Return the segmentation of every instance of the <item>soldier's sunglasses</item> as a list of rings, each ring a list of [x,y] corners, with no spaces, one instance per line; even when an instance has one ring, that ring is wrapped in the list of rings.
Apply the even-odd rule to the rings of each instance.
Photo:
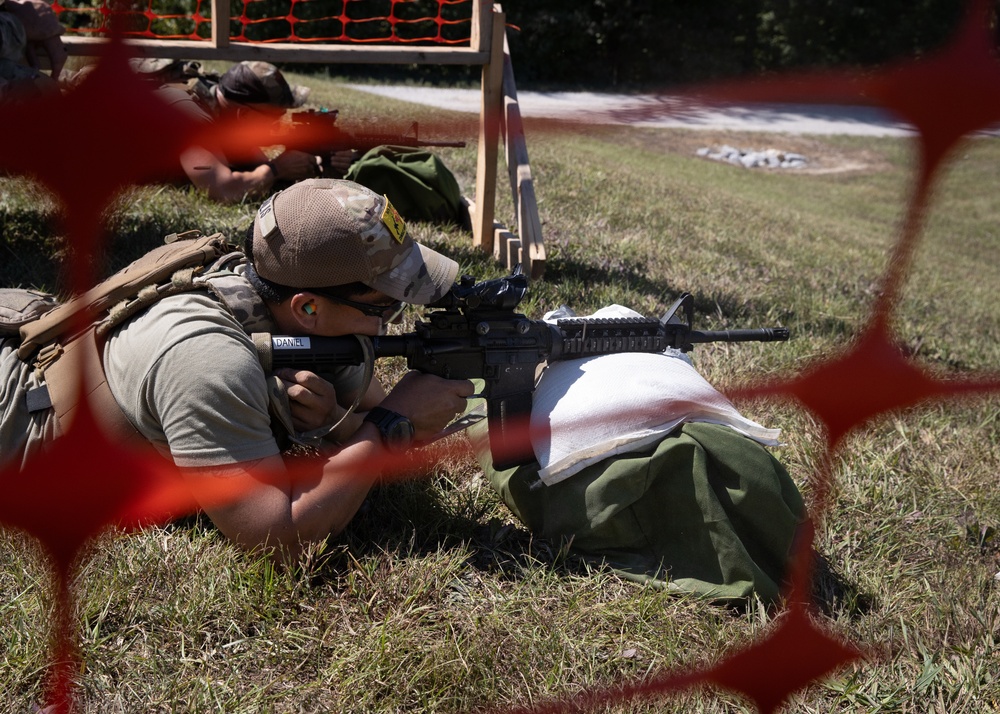
[[[377,317],[382,318],[384,322],[389,323],[397,319],[405,309],[406,305],[403,301],[396,301],[382,305],[355,301],[345,298],[333,295],[320,290],[309,290],[333,302],[351,307],[358,310],[367,316]]]

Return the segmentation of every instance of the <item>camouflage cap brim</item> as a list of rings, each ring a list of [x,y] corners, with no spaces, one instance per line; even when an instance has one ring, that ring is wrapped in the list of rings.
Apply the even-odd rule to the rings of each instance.
[[[377,290],[397,300],[401,300],[407,303],[424,305],[434,302],[444,296],[453,286],[457,277],[459,267],[457,262],[421,244],[411,241],[408,249],[402,253],[392,268],[375,276],[370,285]]]

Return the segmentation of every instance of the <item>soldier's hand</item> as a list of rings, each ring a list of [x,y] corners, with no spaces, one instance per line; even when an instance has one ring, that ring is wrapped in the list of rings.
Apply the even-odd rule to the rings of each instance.
[[[289,150],[284,152],[270,162],[276,178],[289,181],[296,181],[316,177],[319,172],[318,156],[297,150]]]
[[[293,425],[298,432],[306,432],[332,425],[345,410],[339,406],[335,389],[332,384],[310,371],[291,368],[280,368],[275,373],[285,385],[290,402]]]
[[[327,165],[330,170],[330,174],[327,178],[343,178],[349,170],[354,161],[360,157],[360,153],[354,150],[345,150],[330,153]]]
[[[382,402],[380,406],[408,417],[414,425],[416,440],[428,439],[436,434],[467,408],[467,398],[474,393],[473,384],[467,380],[450,380],[435,376],[414,371],[410,371],[400,380]]]

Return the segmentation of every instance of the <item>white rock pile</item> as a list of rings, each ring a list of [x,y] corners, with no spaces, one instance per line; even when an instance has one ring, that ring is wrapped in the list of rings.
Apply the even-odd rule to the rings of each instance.
[[[697,150],[697,155],[705,158],[727,162],[749,168],[801,168],[806,166],[808,162],[805,156],[797,153],[783,151],[776,149],[753,150],[737,148],[727,145],[716,148],[705,147]]]

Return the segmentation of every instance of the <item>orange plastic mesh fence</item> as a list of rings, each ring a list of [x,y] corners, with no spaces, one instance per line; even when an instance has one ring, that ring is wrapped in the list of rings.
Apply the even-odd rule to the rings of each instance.
[[[460,44],[469,42],[473,0],[231,0],[230,40],[234,42],[422,43]],[[112,14],[118,22],[124,21],[125,34],[132,37],[208,41],[212,32],[212,8],[209,0],[56,0],[52,6],[69,35],[103,35],[109,33]]]
[[[965,22],[951,41],[929,56],[900,62],[863,75],[845,69],[707,87],[701,97],[731,103],[865,103],[880,106],[914,127],[911,191],[897,235],[885,237],[891,249],[870,316],[858,316],[858,336],[844,350],[822,355],[802,372],[726,392],[735,399],[794,400],[824,427],[826,439],[808,443],[799,467],[812,485],[811,516],[819,525],[835,517],[835,477],[846,438],[894,414],[970,396],[1000,394],[1000,372],[967,375],[927,371],[894,333],[895,309],[905,290],[935,206],[931,196],[963,139],[1000,124],[1000,73],[991,0],[973,0]],[[503,714],[562,713],[622,708],[684,709],[667,697],[695,697],[686,707],[719,710],[738,706],[717,696],[737,694],[761,714],[823,708],[855,700],[853,683],[905,675],[906,652],[931,657],[921,644],[899,645],[893,629],[878,622],[828,622],[812,603],[812,571],[817,563],[814,526],[808,525],[797,548],[786,611],[773,618],[749,609],[744,635],[730,643],[698,643],[677,666],[672,655],[651,651],[638,667],[615,665],[604,673],[562,681],[540,677],[522,693],[498,696],[524,705],[484,702],[481,708]],[[184,479],[160,457],[140,453],[103,433],[88,398],[64,435],[18,470],[16,463],[0,468],[0,528],[24,532],[40,544],[54,568],[54,605],[36,609],[35,618],[52,618],[50,662],[33,670],[30,680],[46,676],[46,710],[68,714],[78,699],[100,708],[101,687],[88,690],[100,671],[89,657],[112,657],[125,677],[132,661],[117,651],[130,646],[90,639],[86,647],[76,641],[87,630],[77,619],[85,604],[72,596],[93,572],[80,571],[89,543],[112,527],[128,531],[197,511],[201,503],[225,504],[246,495],[237,479]],[[105,234],[105,211],[122,188],[176,163],[179,150],[190,143],[195,127],[180,121],[179,111],[155,103],[150,85],[128,71],[121,48],[108,43],[106,69],[70,92],[33,97],[15,105],[0,103],[0,124],[15,141],[0,142],[0,170],[6,175],[30,175],[55,193],[64,210],[67,237],[78,255],[93,255]],[[372,471],[402,476],[457,458],[458,451],[427,458],[388,454],[367,464]],[[69,116],[76,131],[92,139],[74,152],[49,139]],[[75,260],[69,264],[71,284],[80,288],[93,284],[93,260]],[[903,467],[870,475],[880,492],[913,472]],[[953,636],[961,644],[964,633],[945,632],[929,644],[935,657],[951,657],[957,646],[933,646]],[[903,575],[939,603],[946,595],[915,571]],[[996,479],[989,462],[966,458],[971,479]],[[988,711],[997,691],[977,682],[977,710]],[[856,662],[856,670],[813,693],[805,689]],[[878,577],[875,557],[855,565],[863,577]],[[43,687],[29,680],[20,691],[5,691],[5,702]],[[456,700],[469,701],[461,680],[443,690]],[[183,669],[168,660],[177,654],[167,648],[163,672]],[[856,536],[877,543],[885,528]],[[874,647],[842,639],[850,636],[874,639]],[[295,477],[313,479],[313,469],[299,466]],[[474,638],[467,641],[474,664],[480,643]],[[981,627],[995,644],[995,620]],[[562,622],[567,619],[556,612],[551,623],[557,636]],[[661,634],[667,647],[677,636],[673,630]],[[235,670],[218,669],[220,677],[236,679]],[[891,663],[884,655],[891,647],[901,654]],[[699,646],[706,650],[707,661],[696,662]],[[966,649],[974,660],[979,639]],[[25,640],[46,628],[27,629]],[[645,108],[625,118],[641,120]],[[900,458],[910,456],[906,439]],[[914,689],[900,680],[899,692]]]

